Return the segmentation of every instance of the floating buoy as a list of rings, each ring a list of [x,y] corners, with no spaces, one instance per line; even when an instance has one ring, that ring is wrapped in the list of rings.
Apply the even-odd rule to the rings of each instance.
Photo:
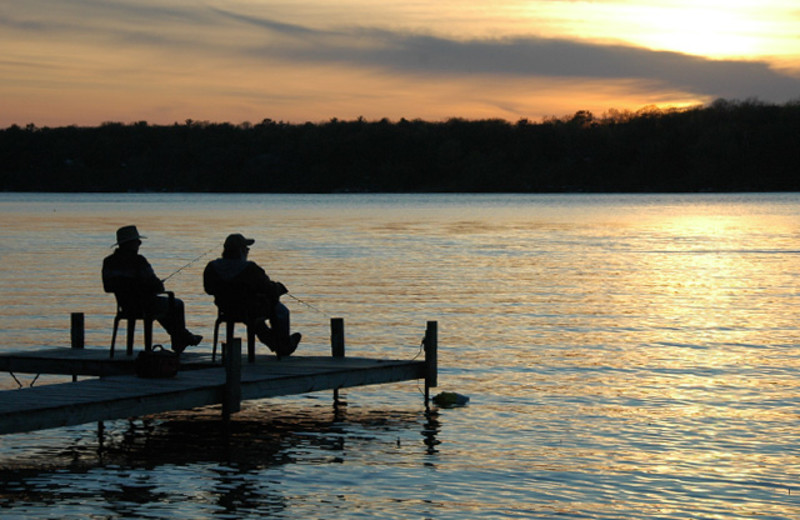
[[[453,392],[442,392],[432,398],[433,403],[444,408],[463,406],[467,404],[469,400],[469,397]]]

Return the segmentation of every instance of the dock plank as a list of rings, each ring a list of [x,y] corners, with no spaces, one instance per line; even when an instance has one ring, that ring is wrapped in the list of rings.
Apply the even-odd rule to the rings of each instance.
[[[222,403],[226,372],[221,366],[200,369],[180,371],[176,377],[167,379],[145,379],[130,375],[119,375],[68,383],[62,383],[0,392],[0,434],[14,433],[145,415],[218,404]],[[294,357],[282,360],[243,365],[241,377],[242,400],[256,399],[423,378],[425,369],[424,362],[359,358]]]
[[[50,348],[0,354],[0,371],[19,373],[96,376],[90,379],[0,391],[0,434],[16,433],[175,411],[221,404],[225,417],[239,410],[241,400],[257,399],[360,386],[424,379],[426,404],[429,388],[437,386],[437,341],[436,322],[429,322],[426,332],[424,361],[344,357],[343,326],[334,327],[332,318],[332,331],[338,331],[339,337],[332,336],[332,357],[314,356],[295,356],[278,360],[274,355],[258,354],[254,363],[249,363],[246,356],[224,368],[220,355],[213,363],[209,353],[189,350],[181,355],[180,371],[175,377],[164,379],[145,379],[134,376],[135,357],[119,353],[111,359],[107,348]],[[237,341],[232,347],[238,352],[240,345]]]

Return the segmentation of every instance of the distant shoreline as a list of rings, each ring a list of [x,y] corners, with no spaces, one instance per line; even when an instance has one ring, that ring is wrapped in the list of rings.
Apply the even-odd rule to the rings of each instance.
[[[109,123],[96,127],[37,128],[13,126],[0,131],[0,192],[84,192],[107,193],[144,192],[207,193],[708,193],[800,191],[800,101],[783,105],[719,100],[709,106],[667,111],[612,112],[599,118],[584,110],[569,117],[541,122],[451,119],[446,122],[335,120],[319,124],[291,124],[266,120],[256,124],[235,125],[189,121],[169,126]]]

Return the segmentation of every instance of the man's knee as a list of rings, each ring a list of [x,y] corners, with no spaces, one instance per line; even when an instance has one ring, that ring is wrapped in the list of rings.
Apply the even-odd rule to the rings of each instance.
[[[288,308],[281,303],[275,304],[274,311],[274,315],[277,320],[285,321],[289,318],[290,312]]]

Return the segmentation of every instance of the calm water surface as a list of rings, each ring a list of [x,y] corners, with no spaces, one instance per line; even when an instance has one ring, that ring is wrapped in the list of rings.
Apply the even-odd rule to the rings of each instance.
[[[294,327],[305,335],[298,354],[328,354],[329,317],[344,317],[349,355],[412,358],[417,355],[427,319],[439,321],[440,390],[470,395],[469,406],[425,412],[418,382],[348,390],[345,408],[334,411],[329,393],[247,403],[225,436],[215,408],[110,423],[101,447],[93,425],[0,437],[0,517],[5,518],[321,518],[467,519],[472,518],[800,518],[800,363],[797,316],[800,305],[800,195],[605,195],[525,196],[503,195],[94,195],[0,194],[0,351],[69,344],[69,313],[85,312],[88,346],[108,346],[114,299],[101,291],[100,266],[120,225],[135,223],[148,238],[141,249],[162,278],[175,273],[166,284],[186,301],[189,327],[210,339],[216,309],[200,285],[203,265],[218,254],[225,235],[237,231],[257,239],[250,256],[290,288]],[[52,378],[17,375],[22,385],[56,382]],[[17,388],[13,377],[0,374],[0,387]]]

